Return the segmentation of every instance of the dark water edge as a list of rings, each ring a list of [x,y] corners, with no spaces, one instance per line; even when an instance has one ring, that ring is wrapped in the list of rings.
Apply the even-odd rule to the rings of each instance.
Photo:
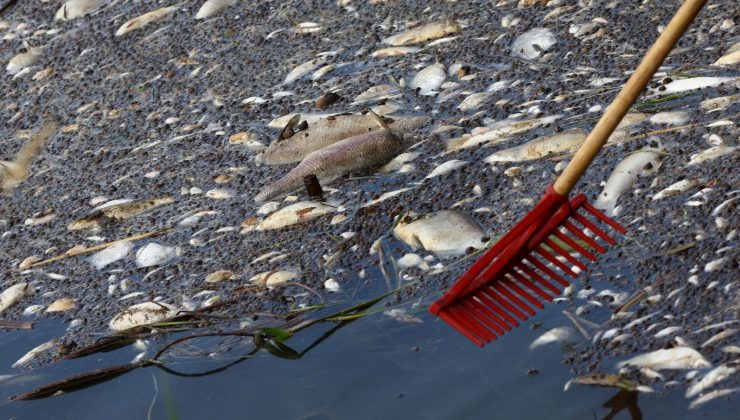
[[[559,343],[529,351],[528,344],[544,331],[521,327],[484,349],[478,349],[441,322],[426,314],[421,314],[424,324],[404,324],[378,314],[351,323],[298,360],[283,360],[262,352],[258,357],[241,362],[220,373],[198,378],[177,377],[153,367],[136,370],[102,384],[69,394],[36,401],[8,403],[0,407],[0,418],[35,419],[131,419],[146,418],[155,393],[154,384],[156,378],[158,394],[152,410],[152,418],[340,419],[395,419],[414,418],[437,419],[581,419],[604,418],[610,411],[602,405],[619,393],[612,388],[591,388],[575,385],[564,393],[563,386],[572,375],[560,362],[564,354]],[[740,408],[737,399],[720,398],[696,410],[688,411],[689,400],[683,397],[683,388],[668,392],[638,395],[637,402],[644,419],[736,418]],[[112,353],[97,355],[32,371],[0,385],[0,398],[6,401],[10,396],[78,372],[128,362],[139,351],[129,348]],[[0,334],[0,365],[9,366],[29,349],[53,337],[64,326],[56,324],[29,331]],[[229,363],[231,359],[215,362],[176,361],[171,367],[191,372],[211,369]],[[313,330],[293,337],[287,344],[299,351],[309,346],[323,331]],[[556,305],[536,317],[535,321],[548,320],[559,310]],[[614,419],[629,419],[628,409],[623,409]],[[532,377],[526,373],[535,368],[539,373]]]

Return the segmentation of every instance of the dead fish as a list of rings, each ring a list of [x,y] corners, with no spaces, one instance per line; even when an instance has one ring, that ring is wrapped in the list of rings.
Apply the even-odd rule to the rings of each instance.
[[[294,68],[285,78],[283,84],[291,84],[312,72],[325,63],[325,60],[322,56],[304,63]]]
[[[571,339],[575,336],[575,332],[573,328],[567,327],[559,327],[548,330],[532,342],[529,347],[530,350],[533,350],[539,347],[555,342],[563,342]]]
[[[594,204],[596,208],[603,210],[610,216],[613,214],[618,198],[632,187],[639,177],[647,176],[655,173],[661,165],[659,152],[654,149],[644,149],[630,155],[618,164],[608,179],[604,188]]]
[[[538,58],[546,51],[556,44],[557,40],[553,33],[549,29],[543,28],[533,28],[516,38],[512,44],[511,51],[512,56],[521,58],[525,60],[533,60]]]
[[[150,242],[139,249],[136,253],[135,260],[137,267],[148,267],[167,264],[179,256],[179,250],[175,247],[165,246],[154,242]]]
[[[76,300],[71,298],[62,298],[56,300],[51,304],[49,306],[46,310],[47,313],[65,312],[76,308]]]
[[[480,225],[470,216],[459,210],[441,210],[416,219],[412,218],[408,221],[404,218],[394,227],[393,232],[396,237],[415,250],[420,249],[434,253],[440,257],[446,257],[464,255],[470,248],[479,249],[485,245],[485,233]]]
[[[48,139],[57,131],[58,125],[54,122],[49,122],[44,125],[20,150],[13,161],[0,161],[0,189],[5,195],[9,194],[19,186],[28,176],[28,168],[31,161],[40,151]]]
[[[388,127],[348,138],[311,153],[297,166],[281,179],[267,186],[255,197],[255,201],[265,201],[286,195],[302,188],[304,184],[303,178],[308,175],[316,175],[321,185],[325,185],[344,175],[363,169],[384,164],[400,153],[403,148],[403,143]]]
[[[352,105],[357,105],[372,101],[377,101],[398,98],[402,96],[401,92],[399,91],[398,87],[390,85],[384,84],[382,85],[377,85],[369,88],[365,91],[354,98]]]
[[[718,145],[697,153],[690,156],[690,160],[687,166],[692,166],[708,161],[713,160],[726,155],[734,153],[737,147],[728,146],[724,145]]]
[[[729,48],[723,56],[713,63],[714,66],[729,66],[734,65],[740,62],[740,41],[738,41]]]
[[[105,0],[67,0],[55,14],[54,20],[61,21],[71,20],[88,14],[96,10]]]
[[[306,33],[313,33],[321,31],[322,29],[321,25],[317,23],[313,22],[301,22],[294,26],[294,32],[303,34]]]
[[[425,178],[432,178],[443,175],[450,172],[460,168],[466,165],[468,162],[460,160],[454,159],[445,162],[439,165],[432,170]]]
[[[410,45],[440,38],[459,32],[462,28],[457,21],[451,18],[441,20],[433,21],[386,38],[381,41],[384,45],[399,46]]]
[[[265,151],[262,156],[263,160],[267,163],[273,165],[299,162],[315,151],[322,149],[345,139],[378,129],[378,124],[372,115],[361,115],[349,114],[332,116],[308,124],[307,129],[299,131],[284,139],[273,142]],[[422,126],[428,121],[428,117],[399,117],[392,119],[384,118],[394,135],[401,137],[403,133],[413,130]]]
[[[708,113],[712,112],[721,111],[740,100],[740,95],[732,95],[728,96],[724,96],[720,97],[712,98],[705,100],[700,103],[700,108]]]
[[[126,22],[116,31],[115,36],[121,36],[135,30],[141,29],[149,24],[160,20],[170,14],[178,10],[181,4],[171,6],[163,7],[149,12]]]
[[[206,0],[195,15],[195,19],[205,19],[214,15],[218,13],[223,9],[227,7],[236,2],[236,0]]]
[[[734,366],[729,366],[726,364],[717,367],[708,372],[697,382],[688,388],[685,394],[686,398],[691,398],[701,393],[705,390],[711,387],[732,375],[739,370]]]
[[[6,310],[19,302],[28,294],[29,290],[28,284],[24,282],[25,283],[19,283],[9,287],[0,294],[0,315]]]
[[[571,384],[576,384],[590,386],[612,387],[624,389],[628,391],[653,392],[651,388],[647,386],[637,384],[619,375],[597,373],[593,373],[580,376],[572,379],[566,383],[565,388],[566,392],[568,390]]]
[[[371,53],[371,57],[378,58],[386,58],[391,57],[402,56],[408,54],[412,54],[421,50],[417,47],[398,47],[391,47],[379,49]]]
[[[157,207],[175,202],[175,198],[172,195],[153,199],[135,201],[109,202],[97,207],[88,215],[71,223],[68,227],[69,230],[94,229],[99,229],[103,224],[118,220],[125,220],[136,216]]]
[[[740,392],[740,386],[735,388],[725,389],[712,391],[700,397],[695,400],[689,405],[689,409],[692,410],[697,408],[717,398],[719,398],[739,392]]]
[[[702,182],[698,179],[684,179],[673,184],[669,186],[655,194],[652,198],[653,201],[675,196],[683,193],[699,185]]]
[[[109,327],[113,330],[118,331],[129,329],[138,326],[159,322],[175,316],[178,311],[176,307],[162,302],[151,302],[151,301],[134,305],[124,310],[113,317],[109,323]]]
[[[490,155],[484,160],[488,163],[503,162],[516,162],[540,159],[555,153],[563,152],[572,150],[580,146],[587,136],[587,132],[579,127],[569,130],[547,136],[541,137],[524,144],[497,152]]]
[[[739,330],[731,328],[722,331],[714,335],[704,342],[701,346],[701,348],[708,346],[723,340],[736,334]]]
[[[418,93],[421,95],[426,96],[435,94],[446,78],[446,70],[444,65],[440,63],[436,63],[426,67],[415,74],[410,83],[410,87],[413,89],[418,89]]]
[[[25,52],[20,53],[11,58],[6,67],[7,72],[12,75],[15,75],[27,68],[32,66],[40,59],[44,56],[45,51],[44,47],[28,47]]]
[[[653,92],[659,95],[663,95],[712,87],[716,87],[726,83],[738,80],[736,77],[694,77],[693,78],[675,79],[668,83],[663,85]]]
[[[133,248],[133,244],[128,241],[124,241],[115,244],[93,254],[88,260],[95,268],[99,270],[109,265],[126,257]]]
[[[334,212],[336,208],[322,203],[311,201],[305,201],[290,205],[273,213],[269,216],[257,226],[257,230],[270,230],[279,229],[315,219],[330,212]]]
[[[283,269],[281,270],[276,270],[264,272],[258,274],[249,279],[249,283],[255,283],[264,286],[271,286],[287,282],[288,281],[300,278],[301,274],[299,271],[292,269]]]
[[[335,113],[291,113],[278,117],[272,120],[268,125],[270,128],[283,130],[286,125],[293,119],[298,115],[301,120],[305,121],[309,124],[313,123],[319,120],[335,115]]]
[[[456,108],[464,112],[475,110],[479,108],[486,103],[493,97],[492,93],[486,92],[478,92],[468,95]]]
[[[477,133],[471,136],[458,138],[450,140],[447,146],[447,151],[452,151],[475,146],[482,143],[492,142],[493,145],[509,138],[507,136],[523,133],[540,126],[550,124],[563,115],[554,115],[552,116],[525,120],[501,120],[485,127]]]
[[[11,367],[16,368],[21,367],[26,365],[38,355],[54,348],[59,342],[57,339],[53,339],[38,346],[32,349],[14,363],[13,363]]]
[[[620,369],[627,366],[642,367],[646,367],[654,370],[671,369],[699,369],[711,367],[711,364],[697,351],[689,347],[676,347],[669,349],[663,349],[640,355],[619,363],[616,365]]]

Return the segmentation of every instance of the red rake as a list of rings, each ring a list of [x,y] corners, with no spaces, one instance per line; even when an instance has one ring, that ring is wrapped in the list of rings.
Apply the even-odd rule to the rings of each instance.
[[[613,102],[608,108],[563,173],[547,190],[541,201],[503,237],[464,273],[445,295],[433,304],[429,309],[480,347],[495,339],[535,314],[535,310],[543,308],[543,302],[550,302],[569,284],[566,277],[576,278],[579,271],[587,270],[584,260],[596,261],[598,253],[604,253],[607,245],[615,245],[617,241],[599,226],[604,224],[623,234],[627,231],[620,225],[589,204],[583,193],[568,201],[568,195],[676,43],[707,0],[687,0],[677,12]],[[573,255],[559,244],[565,244],[573,250]]]

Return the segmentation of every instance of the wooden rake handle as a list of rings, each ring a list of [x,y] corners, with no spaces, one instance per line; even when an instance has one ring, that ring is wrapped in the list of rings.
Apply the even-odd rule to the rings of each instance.
[[[665,29],[655,42],[631,77],[597,123],[564,171],[558,178],[554,184],[553,189],[559,194],[567,196],[606,142],[616,127],[647,85],[651,78],[704,5],[707,0],[686,0]]]

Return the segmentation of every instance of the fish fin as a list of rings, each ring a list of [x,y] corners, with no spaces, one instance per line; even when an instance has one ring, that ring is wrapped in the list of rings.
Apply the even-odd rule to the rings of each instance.
[[[283,129],[278,137],[277,141],[281,141],[286,139],[292,137],[293,133],[293,127],[299,124],[301,115],[300,114],[296,114],[289,120]]]
[[[388,124],[384,121],[382,117],[381,117],[371,109],[368,108],[368,112],[373,116],[381,127],[387,130],[390,130]]]

